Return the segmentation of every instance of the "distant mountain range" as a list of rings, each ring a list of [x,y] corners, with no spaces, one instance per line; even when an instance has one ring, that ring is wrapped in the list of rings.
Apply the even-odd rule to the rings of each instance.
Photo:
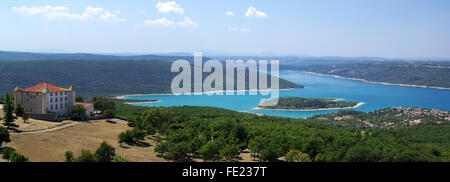
[[[280,60],[280,65],[295,65],[300,66],[322,64],[360,63],[361,62],[379,61],[398,62],[422,62],[431,61],[435,62],[450,61],[450,59],[442,58],[400,58],[396,59],[376,57],[340,57],[336,56],[320,57],[315,57],[303,55],[289,55],[263,54],[253,55],[221,53],[219,52],[207,51],[202,53],[204,54],[203,60],[215,59],[223,61],[241,59],[245,61],[252,59],[255,60]],[[168,53],[162,53],[144,54],[140,55],[128,53],[118,54],[103,54],[81,53],[48,53],[26,52],[0,51],[0,61],[26,61],[59,60],[67,60],[112,61],[120,61],[155,60],[169,62],[181,59],[186,60],[193,64],[193,54],[191,53],[180,52]]]
[[[16,52],[0,51],[0,61],[40,61],[44,60],[48,61],[55,60],[85,60],[94,61],[92,60],[99,61],[116,61],[125,60],[129,61],[146,60],[154,60],[170,62],[181,59],[183,59],[193,63],[193,56],[184,56],[162,55],[106,55],[100,54],[78,53],[43,53],[21,52]]]

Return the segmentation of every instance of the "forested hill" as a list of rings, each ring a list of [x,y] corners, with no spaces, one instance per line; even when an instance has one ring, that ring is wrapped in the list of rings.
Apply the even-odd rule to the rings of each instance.
[[[99,54],[77,53],[42,53],[20,52],[16,52],[0,51],[0,61],[31,61],[54,60],[85,60],[110,61],[129,60],[127,61],[148,60],[155,60],[172,62],[179,59],[186,60],[193,63],[193,56],[181,56],[159,55],[138,55],[128,56],[106,55]],[[204,57],[204,59],[209,60],[209,58]]]
[[[441,87],[450,88],[450,62],[428,63],[423,62],[419,63],[397,62],[372,62],[370,63],[342,64],[324,65],[316,65],[296,67],[290,67],[285,69],[293,69],[318,73],[329,75],[335,75],[350,78],[354,78],[363,79],[368,81],[392,83],[397,84],[405,84],[426,86],[433,87]]]
[[[171,63],[159,61],[68,61],[27,61],[5,62],[0,62],[0,95],[4,95],[7,92],[11,93],[17,84],[24,88],[43,82],[51,83],[59,86],[68,88],[70,85],[74,85],[78,95],[90,96],[99,95],[111,96],[123,94],[152,93],[169,93],[171,89],[170,85],[175,75],[180,74],[170,72]],[[281,79],[280,80],[280,88],[298,88],[303,86]],[[208,76],[205,72],[204,76]]]
[[[384,129],[362,129],[354,127],[338,127],[319,119],[295,119],[255,115],[216,108],[202,107],[185,107],[153,108],[139,107],[117,103],[114,113],[117,117],[128,119],[136,125],[133,132],[153,133],[157,132],[166,139],[155,146],[155,151],[162,157],[169,160],[182,162],[200,158],[206,161],[236,161],[241,150],[249,149],[255,158],[262,161],[277,161],[284,158],[289,161],[338,162],[417,162],[450,161],[450,152],[449,138],[450,124],[420,126],[405,126],[400,128]]]
[[[339,101],[335,99],[323,98],[311,98],[291,97],[282,97],[278,98],[278,102],[279,103],[273,106],[262,106],[264,105],[259,106],[259,108],[266,109],[288,109],[297,110],[314,109],[335,108],[341,108],[352,107],[356,106],[359,102],[351,102]],[[271,101],[267,101],[265,102],[269,102]]]

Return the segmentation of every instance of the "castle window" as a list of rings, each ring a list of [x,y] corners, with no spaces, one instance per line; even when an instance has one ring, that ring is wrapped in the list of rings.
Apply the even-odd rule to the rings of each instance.
[[[62,96],[60,99],[61,103],[62,101]]]
[[[63,105],[61,104],[60,103],[60,108],[63,109]]]
[[[51,105],[51,110],[53,110],[53,105]]]
[[[58,109],[58,105],[56,103],[55,105],[55,109]]]
[[[50,96],[53,96],[53,93],[51,93]]]
[[[52,103],[53,102],[53,98],[50,98],[50,102]]]
[[[66,96],[65,99],[66,102],[68,100]]]

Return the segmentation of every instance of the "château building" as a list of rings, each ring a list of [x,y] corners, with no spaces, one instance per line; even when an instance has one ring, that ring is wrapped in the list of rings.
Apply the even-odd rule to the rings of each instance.
[[[72,108],[75,104],[75,90],[73,86],[71,86],[68,89],[59,87],[48,83],[42,83],[23,89],[18,86],[14,89],[14,103],[16,107],[19,104],[25,108],[25,112],[29,113],[32,118],[45,120],[49,120],[54,121],[61,117],[68,117],[72,115]]]

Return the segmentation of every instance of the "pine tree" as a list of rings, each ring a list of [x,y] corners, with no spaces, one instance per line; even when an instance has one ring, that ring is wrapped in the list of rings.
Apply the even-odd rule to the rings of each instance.
[[[23,115],[23,117],[22,117],[25,124],[29,119],[29,117],[28,113],[24,112]]]
[[[11,98],[9,94],[7,94],[5,98],[5,102],[3,106],[4,116],[3,120],[5,124],[5,126],[10,126],[14,121],[13,114],[14,106],[11,100]]]

